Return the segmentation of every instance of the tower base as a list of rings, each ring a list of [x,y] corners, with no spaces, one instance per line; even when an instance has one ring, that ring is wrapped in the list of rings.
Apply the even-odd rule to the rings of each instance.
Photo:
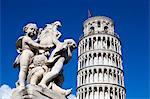
[[[59,94],[51,90],[52,89],[43,88],[39,86],[35,85],[30,85],[30,84],[26,86],[26,88],[21,90],[16,88],[12,94],[12,95],[11,99],[68,99],[63,95]]]

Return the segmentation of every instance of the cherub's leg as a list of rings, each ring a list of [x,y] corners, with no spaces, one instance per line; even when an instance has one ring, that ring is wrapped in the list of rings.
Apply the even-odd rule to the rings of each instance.
[[[39,84],[40,85],[43,87],[46,87],[46,83],[50,81],[58,75],[61,70],[63,66],[63,64],[65,60],[65,58],[63,57],[59,58],[58,60],[53,67],[50,72],[46,73]]]
[[[63,89],[57,85],[55,83],[51,82],[51,88],[52,90],[64,95],[67,96],[71,94],[72,89],[66,89],[68,90]]]
[[[30,53],[24,52],[23,52],[20,57],[20,67],[19,78],[19,82],[20,86],[19,87],[21,88],[25,88],[25,83],[26,75],[28,71],[28,66],[32,55],[28,54]]]
[[[42,68],[40,69],[32,75],[31,79],[30,80],[30,84],[36,85],[39,78],[40,79],[44,73],[44,70]]]
[[[20,67],[19,78],[19,83],[20,85],[19,86],[23,88],[25,87],[25,82],[27,70],[27,66],[22,66]]]

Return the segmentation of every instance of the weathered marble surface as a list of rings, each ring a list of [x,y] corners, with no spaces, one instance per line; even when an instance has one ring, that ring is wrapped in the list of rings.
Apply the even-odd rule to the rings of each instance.
[[[12,95],[11,99],[67,99],[65,96],[58,93],[49,89],[45,88],[35,85],[28,84],[30,85],[27,85],[25,89],[21,89],[21,91],[18,87],[18,89],[16,88]]]

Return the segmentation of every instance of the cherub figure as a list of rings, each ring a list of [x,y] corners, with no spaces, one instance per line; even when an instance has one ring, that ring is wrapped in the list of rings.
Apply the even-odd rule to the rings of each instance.
[[[63,43],[62,41],[59,45],[56,45],[56,48],[52,51],[51,55],[48,60],[47,65],[49,65],[49,67],[52,67],[51,71],[46,73],[39,84],[41,86],[45,88],[46,87],[48,86],[46,85],[47,83],[52,81],[53,78],[56,78],[61,71],[63,67],[63,65],[67,63],[70,59],[72,55],[72,51],[76,48],[76,44],[74,40],[70,39],[66,39],[66,41],[65,39]]]
[[[27,78],[28,83],[33,85],[37,85],[39,81],[40,81],[44,74],[45,73],[50,69],[46,66],[45,62],[46,64],[47,60],[47,57],[45,55],[41,54],[39,55],[35,55],[33,58],[33,62],[29,67],[28,80]]]
[[[14,63],[14,67],[15,67],[19,66],[20,68],[19,77],[18,84],[19,82],[19,87],[22,89],[26,88],[25,87],[25,81],[28,70],[28,67],[32,60],[32,58],[39,49],[46,49],[49,47],[41,45],[37,43],[33,40],[35,36],[37,33],[37,28],[36,24],[32,23],[27,24],[26,26],[24,26],[23,30],[25,33],[25,35],[20,37],[16,43],[16,47],[18,52],[20,53],[17,57]]]
[[[45,74],[50,71],[50,67],[49,69],[45,64],[47,62],[47,58],[42,54],[40,55],[38,55],[34,56],[33,61],[33,63],[28,67],[32,70],[29,70],[28,79],[29,80],[27,80],[29,84],[36,85],[37,85],[44,75]],[[55,84],[55,79],[54,81],[49,83],[48,89],[52,89],[54,91],[64,95],[67,96],[70,94],[72,89],[68,89],[68,90],[63,89],[56,84]],[[58,79],[60,80],[60,76],[59,79],[57,76],[57,80]],[[56,83],[60,83],[61,82],[56,82]]]

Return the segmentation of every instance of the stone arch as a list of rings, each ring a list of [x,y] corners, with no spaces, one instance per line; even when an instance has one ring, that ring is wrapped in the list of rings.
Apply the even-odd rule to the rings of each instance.
[[[93,99],[92,87],[89,87],[89,98],[92,99]]]
[[[115,58],[113,53],[112,56],[112,65],[115,66],[116,66],[115,63]]]
[[[85,45],[84,40],[82,40],[82,49],[83,47],[82,51],[84,52],[85,48],[84,49]]]
[[[111,65],[111,55],[112,54],[108,53],[108,65]]]
[[[119,69],[119,64],[118,55],[116,55],[115,60],[116,65]]]
[[[101,25],[101,21],[99,21],[101,20],[97,21],[97,25],[100,29]]]
[[[103,64],[106,65],[107,63],[107,54],[105,53],[103,53]]]
[[[102,54],[100,53],[98,53],[98,61],[99,59],[98,64],[101,65],[103,61]]]
[[[115,69],[113,75],[114,79],[113,80],[115,84],[116,82],[116,78],[117,74],[116,76],[116,71]]]
[[[119,87],[119,99],[123,99],[121,97],[121,91]]]
[[[107,47],[106,38],[107,37],[103,36],[102,45],[103,47],[101,48],[106,49]]]
[[[113,89],[114,88],[110,87],[110,99],[113,99]]]
[[[97,49],[97,44],[98,46],[97,39],[96,37],[93,37],[93,49]]]
[[[91,69],[89,69],[89,83],[92,83],[93,81],[93,73]]]
[[[94,99],[99,99],[99,92],[97,87],[95,85],[94,90]]]
[[[99,95],[100,99],[104,99],[104,91],[102,86],[99,87],[100,97]]]
[[[104,77],[104,82],[108,82],[108,72],[106,68],[104,68],[104,75],[103,73]]]
[[[115,51],[118,52],[117,45],[116,39],[115,41]]]
[[[93,72],[94,78],[94,82],[98,82],[98,72],[96,68],[94,68]]]
[[[87,46],[88,42],[87,44],[87,39],[85,39],[85,51],[87,51]]]
[[[111,69],[109,69],[109,82],[113,83],[113,74]]]
[[[117,84],[120,84],[120,73],[118,69],[117,73],[117,77],[118,79]]]
[[[90,34],[93,34],[95,30],[95,28],[96,27],[92,26],[89,28]]]
[[[110,37],[107,37],[107,49],[110,49]]]
[[[117,95],[118,92],[116,86],[115,88],[115,99],[119,99]]]
[[[89,50],[93,49],[92,48],[92,41],[90,37],[89,39]]]
[[[94,53],[93,57],[94,63],[94,65],[98,65],[98,57],[97,53]]]
[[[114,39],[112,37],[111,42],[111,48],[114,52]]]
[[[108,33],[108,30],[109,28],[106,24],[104,27],[104,32],[107,33]]]
[[[102,47],[102,40],[100,36],[98,36],[98,49],[101,49]]]
[[[108,87],[106,86],[104,89],[104,96],[105,98],[103,99],[109,99]]]

